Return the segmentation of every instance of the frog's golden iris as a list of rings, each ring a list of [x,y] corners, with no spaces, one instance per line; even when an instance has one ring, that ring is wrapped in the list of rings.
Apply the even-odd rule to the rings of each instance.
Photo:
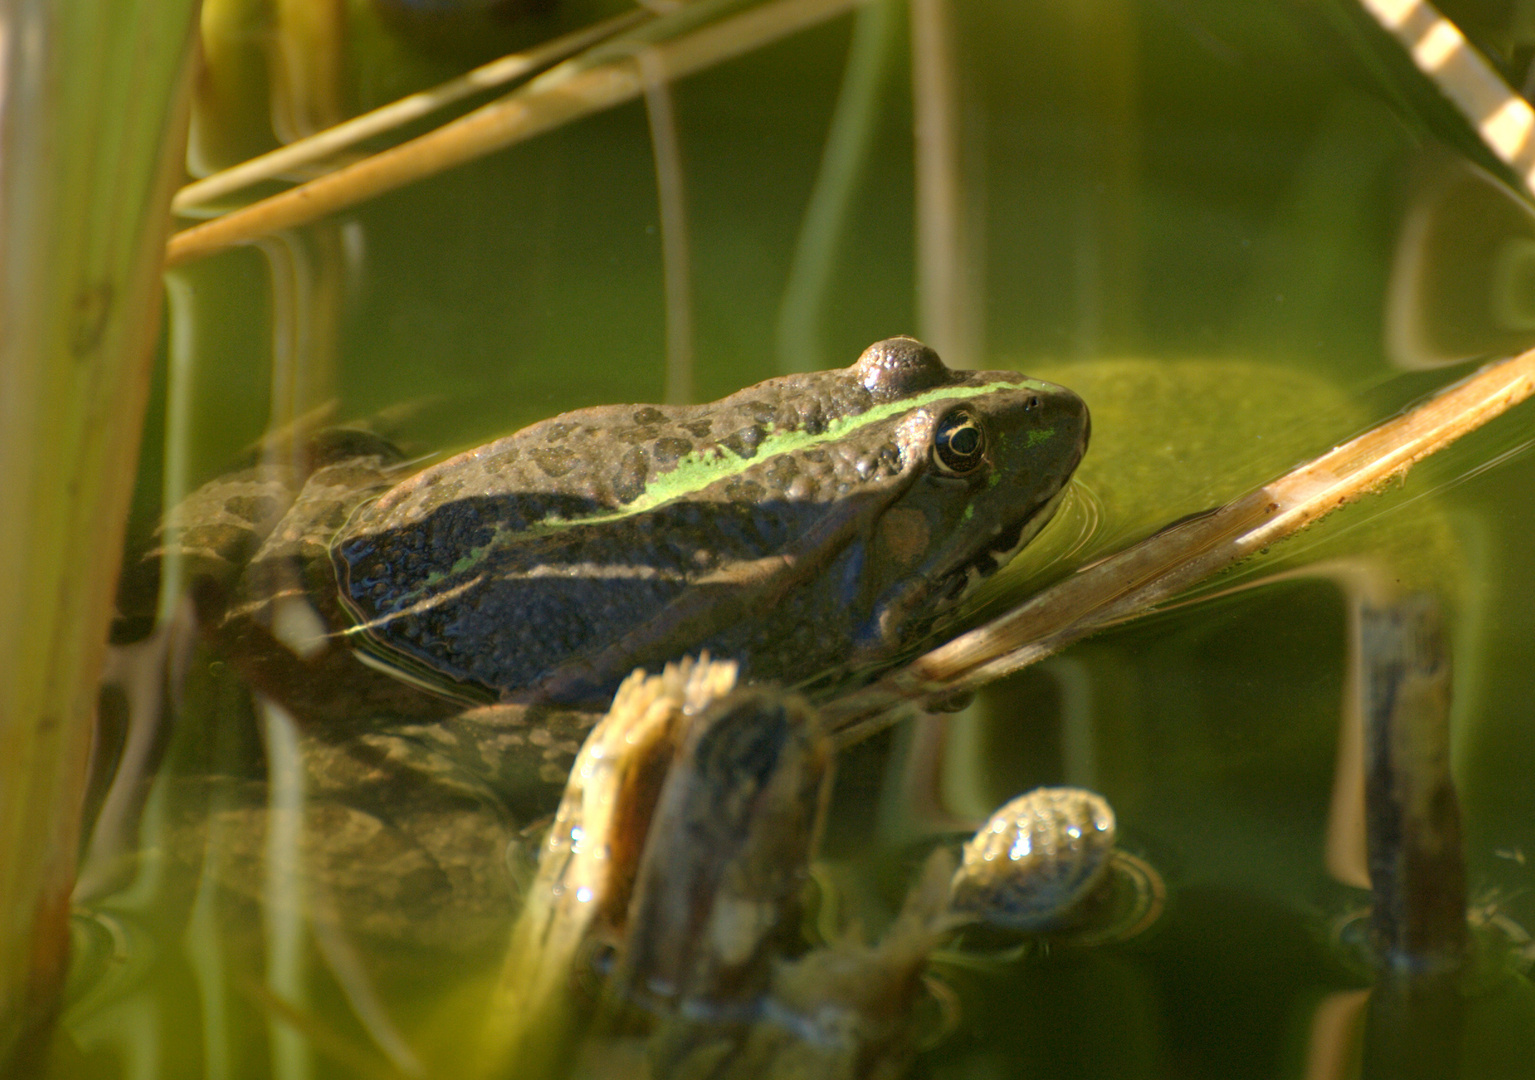
[[[934,462],[940,472],[947,475],[964,476],[971,474],[985,463],[986,436],[984,427],[967,409],[957,408],[949,412],[937,425],[934,438]]]

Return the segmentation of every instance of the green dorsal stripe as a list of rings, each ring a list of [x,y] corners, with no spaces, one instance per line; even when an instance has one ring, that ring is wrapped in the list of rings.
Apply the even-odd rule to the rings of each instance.
[[[837,418],[818,433],[812,434],[801,429],[778,431],[770,424],[765,426],[766,436],[752,457],[741,457],[724,444],[716,444],[707,452],[694,451],[682,457],[673,468],[652,478],[639,496],[620,511],[572,520],[570,524],[608,521],[645,511],[749,469],[777,456],[840,440],[865,427],[938,401],[982,396],[999,390],[1047,389],[1042,383],[1024,382],[997,382],[968,386],[948,386],[877,405],[861,413]]]
[[[619,510],[568,519],[549,517],[511,535],[512,540],[579,525],[607,523],[646,511],[759,465],[773,457],[840,440],[862,428],[939,401],[979,397],[997,391],[1035,390],[1048,395],[1052,387],[1032,380],[1016,382],[992,382],[978,385],[947,386],[876,405],[861,413],[835,419],[815,435],[800,429],[779,431],[765,424],[766,435],[753,456],[745,458],[719,443],[706,452],[694,451],[682,457],[673,468],[652,478],[639,496]],[[472,571],[503,541],[502,528],[498,526],[496,535],[485,545],[466,551],[448,571],[431,571],[406,597],[423,595],[446,579]]]

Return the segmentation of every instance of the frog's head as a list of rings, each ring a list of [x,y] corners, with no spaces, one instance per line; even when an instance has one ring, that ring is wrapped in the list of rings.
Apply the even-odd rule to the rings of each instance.
[[[950,371],[930,348],[910,338],[896,338],[871,345],[853,368],[871,391],[907,403],[890,436],[899,449],[902,463],[875,524],[860,590],[873,611],[860,642],[864,653],[883,656],[912,643],[940,612],[955,605],[983,579],[1004,566],[1047,522],[1088,445],[1089,413],[1083,400],[1067,388],[1004,371]]]

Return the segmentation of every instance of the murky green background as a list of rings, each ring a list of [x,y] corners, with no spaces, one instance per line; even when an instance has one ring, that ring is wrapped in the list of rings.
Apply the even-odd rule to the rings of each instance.
[[[1094,410],[1094,445],[1073,500],[1041,544],[1065,558],[1034,560],[1046,577],[1225,499],[1342,440],[1492,357],[1535,343],[1535,288],[1498,262],[1500,246],[1535,238],[1528,215],[1490,183],[1478,188],[1457,239],[1417,253],[1424,295],[1442,296],[1452,276],[1472,300],[1407,317],[1386,302],[1414,239],[1405,224],[1434,181],[1492,163],[1391,42],[1345,1],[1234,4],[1221,0],[975,0],[953,6],[965,286],[958,360],[1045,375],[1078,388]],[[1407,479],[1215,583],[1248,588],[1108,632],[993,688],[954,723],[927,803],[903,787],[901,749],[933,750],[910,730],[880,740],[845,761],[826,856],[859,859],[872,893],[898,898],[918,835],[972,818],[1037,783],[1083,783],[1115,804],[1128,845],[1164,873],[1170,900],[1159,926],[1131,942],[939,973],[958,991],[962,1026],[918,1062],[917,1074],[939,1077],[1310,1077],[1326,1003],[1368,984],[1336,934],[1369,894],[1331,878],[1322,860],[1344,683],[1348,573],[1362,567],[1439,597],[1448,615],[1455,659],[1454,744],[1474,905],[1535,925],[1535,662],[1535,467],[1526,405],[1421,466]],[[374,419],[421,454],[467,446],[580,404],[657,401],[665,394],[666,325],[655,165],[644,103],[632,103],[364,205],[333,222],[175,271],[161,396],[152,417],[128,559],[145,549],[164,500],[224,471],[268,427],[333,398],[337,420]],[[784,370],[779,311],[849,52],[854,18],[847,15],[691,78],[673,88],[690,240],[694,400],[707,400]],[[228,946],[232,1029],[210,1033],[200,1021],[197,933],[187,934],[189,884],[146,864],[122,893],[91,905],[121,936],[83,951],[58,1076],[367,1075],[332,1045],[297,1065],[265,1046],[266,1012],[238,969],[261,970],[248,941]],[[919,318],[910,42],[901,21],[890,37],[863,163],[809,338],[821,353],[788,357],[799,367],[844,365],[876,338],[929,331]],[[427,49],[420,24],[378,23],[364,0],[351,5],[350,107],[370,107],[527,40],[590,21],[599,6],[578,3],[497,35],[445,32]],[[1491,956],[1467,1007],[1464,1076],[1515,1077],[1535,1058],[1535,997],[1517,955]],[[201,732],[176,731],[167,761],[260,760],[239,687],[199,655],[182,714],[221,718]],[[403,1026],[433,1041],[474,967],[440,956],[391,975]],[[242,106],[222,117],[228,160],[265,148],[259,5],[249,4]],[[1535,33],[1521,5],[1484,2],[1451,10],[1521,78]],[[366,1041],[340,991],[317,974],[312,1005],[347,1045]],[[303,314],[321,279],[340,292],[333,362]],[[1452,364],[1406,371],[1400,360],[1432,361],[1442,340],[1462,345]],[[1486,301],[1500,287],[1528,307]]]

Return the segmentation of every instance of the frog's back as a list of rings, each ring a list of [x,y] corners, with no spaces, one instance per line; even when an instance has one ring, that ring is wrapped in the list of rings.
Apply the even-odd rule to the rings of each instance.
[[[880,435],[791,454],[767,452],[788,433],[820,436],[835,420],[867,410],[874,396],[842,371],[768,382],[704,407],[608,406],[565,414],[439,464],[400,484],[358,511],[333,544],[334,562],[343,598],[357,622],[353,641],[387,664],[507,692],[536,684],[562,663],[600,644],[621,639],[691,591],[727,591],[730,572],[790,547],[846,502],[852,484],[879,478],[871,467]],[[887,453],[886,473],[897,464]]]
[[[1020,546],[1048,513],[1086,445],[1086,409],[1072,393],[1010,372],[951,371],[921,343],[899,337],[872,346],[848,369],[775,378],[702,406],[607,406],[567,413],[429,468],[359,508],[332,546],[332,559],[354,646],[403,678],[534,700],[600,700],[629,670],[706,648],[738,660],[749,677],[798,681],[844,663],[885,659],[927,628],[933,617]]]
[[[696,478],[696,470],[727,455],[748,463],[771,435],[791,431],[817,435],[835,420],[867,411],[875,396],[843,370],[773,379],[704,406],[615,405],[586,408],[538,422],[515,433],[442,462],[401,483],[357,515],[340,539],[427,521],[442,508],[466,502],[493,500],[504,531],[520,533],[550,521],[571,521],[629,510],[638,502],[653,506]]]

